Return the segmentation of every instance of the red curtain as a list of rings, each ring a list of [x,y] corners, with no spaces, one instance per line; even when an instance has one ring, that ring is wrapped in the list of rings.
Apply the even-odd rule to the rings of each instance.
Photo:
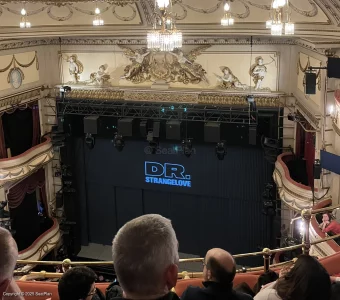
[[[309,186],[313,188],[314,188],[314,172],[315,152],[315,133],[306,132],[305,135],[305,146],[304,157],[306,161],[306,169],[308,178]]]
[[[37,187],[42,188],[45,184],[45,173],[43,168],[38,171],[30,176],[26,178],[18,184],[11,188],[7,196],[8,202],[9,207],[13,209],[17,207],[21,204],[24,199],[26,194],[30,194],[36,191]],[[45,193],[45,199],[46,197],[46,191]]]
[[[7,158],[7,152],[5,142],[3,127],[2,120],[2,115],[0,115],[0,159]]]
[[[39,112],[39,108],[37,104],[36,104],[32,107],[33,125],[33,130],[32,143],[32,147],[36,146],[36,145],[40,144],[40,123]]]
[[[295,153],[296,157],[300,157],[302,155],[301,151],[302,151],[301,143],[303,138],[303,130],[300,124],[298,123],[296,123],[296,137],[295,144],[296,142],[295,149]]]

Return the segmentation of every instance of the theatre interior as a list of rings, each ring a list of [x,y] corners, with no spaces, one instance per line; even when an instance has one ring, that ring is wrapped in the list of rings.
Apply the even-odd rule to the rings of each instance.
[[[97,285],[103,291],[115,278],[111,252],[112,240],[119,229],[131,219],[146,214],[161,214],[171,220],[179,242],[180,262],[176,292],[179,296],[188,285],[202,285],[202,261],[208,249],[219,247],[232,253],[237,264],[236,282],[255,283],[259,275],[269,269],[278,271],[302,253],[316,256],[331,276],[340,273],[340,236],[333,232],[324,233],[320,227],[324,213],[330,213],[335,222],[340,222],[340,7],[337,0],[112,0],[108,1],[58,0],[36,0],[16,1],[2,0],[0,7],[0,225],[11,232],[18,246],[19,258],[14,275],[22,291],[53,292],[52,300],[58,299],[57,284],[62,273],[74,265],[90,266],[99,277]],[[34,299],[46,299],[37,295]]]

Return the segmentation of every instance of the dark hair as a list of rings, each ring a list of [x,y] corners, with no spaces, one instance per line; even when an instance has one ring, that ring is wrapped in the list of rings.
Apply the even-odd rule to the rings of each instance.
[[[279,277],[277,273],[271,270],[268,271],[260,275],[256,284],[254,288],[254,293],[256,294],[261,290],[262,286],[263,286],[272,282],[276,281]]]
[[[297,260],[293,268],[284,276],[279,279],[276,285],[277,294],[284,300],[318,300],[322,299],[326,300],[330,298],[331,290],[331,283],[329,275],[323,266],[314,257],[307,255],[301,255]]]
[[[340,283],[335,282],[337,283],[332,284],[332,291],[331,300],[340,300]]]
[[[231,271],[226,270],[214,257],[210,257],[212,258],[209,258],[206,265],[207,269],[211,271],[211,275],[213,276],[215,280],[224,285],[230,285],[233,281],[236,273],[236,269],[235,264]]]
[[[86,299],[91,291],[91,287],[93,283],[94,283],[96,279],[96,275],[93,270],[89,268],[81,266],[82,267],[75,267],[70,269],[65,273],[64,273],[59,282],[58,287],[58,292],[60,300],[75,300]]]
[[[323,213],[322,216],[323,218],[323,215],[327,215],[329,219],[330,223],[332,221],[333,217],[331,213]]]

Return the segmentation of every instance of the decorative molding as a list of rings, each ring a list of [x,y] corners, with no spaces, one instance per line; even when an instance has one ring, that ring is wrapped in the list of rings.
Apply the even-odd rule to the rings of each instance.
[[[54,1],[48,0],[27,0],[23,1],[17,0],[16,3],[20,3],[20,2],[24,3],[33,4],[46,3],[44,4],[50,5],[52,4],[58,6],[64,6],[73,3],[75,3],[80,2],[78,3],[94,2],[90,0],[71,0],[73,1],[67,0],[52,0]],[[124,6],[130,4],[134,4],[140,1],[138,0],[106,0],[103,2],[107,3],[120,6]],[[1,3],[4,4],[10,4],[14,2],[10,0],[9,0],[2,0]]]
[[[313,193],[310,187],[301,184],[295,181],[290,177],[289,170],[286,164],[282,158],[292,156],[294,155],[290,153],[284,153],[279,155],[275,164],[275,168],[273,178],[278,187],[279,195],[281,200],[285,202],[289,207],[297,211],[301,211],[301,209],[310,208],[312,207],[315,201],[313,201]],[[316,198],[320,198],[322,193],[315,191],[314,194]]]
[[[336,133],[336,134],[340,136],[340,129],[336,123],[336,122],[333,121],[332,124],[333,128]]]
[[[303,105],[302,103],[298,101],[296,104],[297,109],[300,111],[300,112],[306,119],[315,129],[319,129],[319,127],[320,119],[319,119],[304,106]]]
[[[106,89],[89,89],[73,88],[71,92],[67,93],[67,98],[72,99],[80,99],[103,100],[111,101],[118,100],[152,102],[168,102],[200,104],[235,106],[247,106],[247,91],[230,93],[223,91],[211,91],[175,90],[177,89],[164,91],[149,89],[125,89],[117,90],[108,88]],[[255,93],[254,96],[258,107],[280,107],[281,103],[281,98],[287,96],[283,93]]]
[[[57,246],[61,239],[61,235],[58,221],[52,217],[53,222],[54,222],[51,228],[38,237],[32,244],[31,246],[24,250],[19,252],[18,260],[32,260],[37,261],[41,260],[52,250]],[[18,268],[17,271],[25,272],[33,269],[36,265],[27,265]]]
[[[11,158],[1,159],[0,162],[0,182],[1,184],[19,180],[24,178],[47,163],[52,160],[54,155],[52,143],[50,138],[46,138],[48,139],[43,143],[31,148],[25,152],[20,155]]]
[[[4,110],[2,109],[8,107],[16,106],[22,103],[23,102],[30,102],[38,100],[42,97],[41,95],[41,91],[42,87],[39,87],[32,89],[0,98],[0,110]]]

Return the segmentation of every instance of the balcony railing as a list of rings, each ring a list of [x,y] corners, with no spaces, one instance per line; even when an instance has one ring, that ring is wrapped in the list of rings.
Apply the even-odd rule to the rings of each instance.
[[[0,185],[3,185],[5,183],[22,179],[26,177],[53,159],[53,147],[50,138],[46,138],[44,142],[36,146],[31,148],[23,153],[17,156],[9,158],[0,159]]]
[[[19,252],[19,260],[34,260],[39,261],[45,257],[49,252],[57,246],[60,240],[61,234],[60,236],[59,224],[57,220],[53,218],[53,223],[52,227],[43,233],[33,242],[31,246]],[[17,270],[25,272],[31,270],[35,265],[25,265],[25,266]]]
[[[290,153],[283,153],[277,157],[277,160],[275,164],[275,168],[273,176],[278,188],[280,199],[286,203],[289,207],[297,211],[307,208],[311,208],[315,204],[314,200],[323,196],[316,188],[314,191],[314,196],[311,187],[305,185],[299,182],[295,181],[292,177],[289,169],[287,163],[295,159],[294,155]]]

